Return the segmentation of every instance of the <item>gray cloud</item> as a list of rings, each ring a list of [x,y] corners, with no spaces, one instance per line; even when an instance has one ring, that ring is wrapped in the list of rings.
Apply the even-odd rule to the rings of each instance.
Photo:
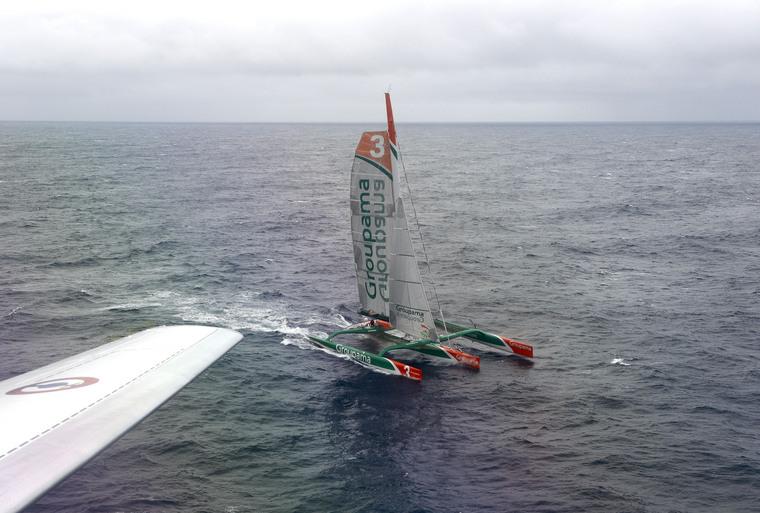
[[[286,1],[267,7],[232,2],[189,8],[180,3],[159,8],[149,3],[135,3],[127,13],[86,3],[12,9],[0,15],[0,119],[55,119],[253,121],[360,121],[378,118],[377,96],[391,83],[405,121],[692,120],[760,120],[760,3],[756,2],[473,2],[382,3],[383,7],[350,3],[303,3]]]

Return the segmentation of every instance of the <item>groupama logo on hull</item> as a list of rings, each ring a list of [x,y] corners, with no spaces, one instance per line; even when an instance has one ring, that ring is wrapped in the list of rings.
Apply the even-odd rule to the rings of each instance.
[[[368,365],[372,364],[371,358],[367,355],[353,348],[339,344],[338,343],[335,347],[337,352],[344,354],[359,362],[364,363]]]

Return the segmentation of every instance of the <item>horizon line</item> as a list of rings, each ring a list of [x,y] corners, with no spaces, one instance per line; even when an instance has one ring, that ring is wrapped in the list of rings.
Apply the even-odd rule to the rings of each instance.
[[[563,120],[548,121],[544,120],[530,121],[409,121],[395,122],[400,125],[411,124],[428,125],[512,125],[589,124],[760,124],[760,119],[756,120],[577,120],[573,121]],[[0,119],[0,123],[101,123],[106,124],[110,123],[133,124],[269,124],[273,125],[282,124],[305,124],[342,125],[375,124],[381,121],[193,121],[183,120],[179,121],[165,120],[81,120],[59,119],[35,119],[31,120],[19,119]]]

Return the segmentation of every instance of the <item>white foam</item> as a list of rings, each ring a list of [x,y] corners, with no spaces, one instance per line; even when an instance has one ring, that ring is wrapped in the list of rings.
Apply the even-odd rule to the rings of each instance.
[[[336,322],[340,327],[345,328],[351,325],[352,323],[339,313],[338,312],[335,316]]]
[[[316,349],[317,347],[309,342],[304,338],[300,338],[288,337],[286,336],[280,343],[287,346],[291,345],[296,347],[300,349]]]
[[[16,307],[15,307],[8,312],[8,313],[2,316],[5,318],[9,318],[16,314],[19,311],[24,307],[24,305],[20,305]]]
[[[238,330],[243,329],[270,333],[277,332],[289,335],[298,335],[305,336],[309,333],[307,329],[291,322],[283,310],[255,304],[248,305],[240,304],[228,306],[216,311],[208,309],[200,302],[178,305],[179,312],[178,316],[187,321],[213,324],[227,327]]]
[[[309,341],[308,336],[288,336],[284,337],[280,343],[284,345],[291,345],[301,349],[323,349],[313,344]],[[308,335],[321,338],[327,338],[328,335],[326,333],[319,331],[309,332]]]
[[[626,363],[623,358],[615,358],[609,363],[613,365],[629,366],[631,365],[630,363]]]
[[[119,310],[162,306],[174,311],[174,315],[185,322],[219,326],[237,330],[246,330],[256,332],[283,334],[282,344],[295,346],[301,349],[312,349],[317,348],[307,340],[309,335],[323,337],[328,336],[317,327],[334,324],[338,328],[346,327],[352,324],[339,313],[332,313],[328,316],[319,316],[312,312],[304,313],[282,300],[265,298],[263,293],[255,292],[243,292],[231,297],[226,297],[224,303],[205,297],[181,294],[171,290],[161,290],[148,293],[146,297],[127,303],[105,307],[104,310]]]
[[[150,302],[133,302],[129,303],[126,303],[108,306],[97,310],[104,311],[132,310],[138,309],[159,307],[162,306],[162,303]]]
[[[230,298],[222,305],[215,301],[204,297],[186,296],[173,291],[156,291],[151,294],[146,302],[160,300],[161,304],[172,308],[177,312],[176,316],[184,321],[216,325],[238,330],[246,330],[270,333],[281,333],[290,337],[285,338],[305,338],[310,334],[315,334],[309,327],[322,324],[327,320],[311,314],[306,317],[283,301],[261,298],[262,294],[257,292],[244,292]],[[339,324],[345,326],[350,325],[339,313],[334,320]]]

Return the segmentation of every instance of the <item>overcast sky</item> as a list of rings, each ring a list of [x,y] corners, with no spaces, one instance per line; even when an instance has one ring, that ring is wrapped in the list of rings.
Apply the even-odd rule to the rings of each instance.
[[[59,1],[5,0],[0,5],[0,120],[256,121],[371,121],[383,116],[382,94],[390,84],[399,121],[506,121],[760,120],[760,0],[666,1],[441,1],[239,1]]]

